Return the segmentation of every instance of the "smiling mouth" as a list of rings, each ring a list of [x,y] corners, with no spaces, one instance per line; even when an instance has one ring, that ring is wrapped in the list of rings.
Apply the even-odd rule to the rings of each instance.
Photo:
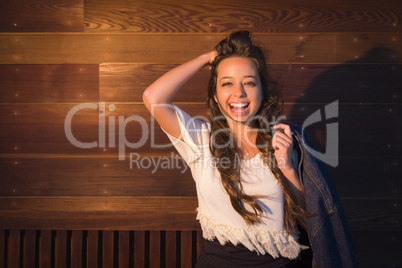
[[[229,106],[230,110],[235,114],[241,114],[245,113],[248,109],[250,103],[230,103]]]

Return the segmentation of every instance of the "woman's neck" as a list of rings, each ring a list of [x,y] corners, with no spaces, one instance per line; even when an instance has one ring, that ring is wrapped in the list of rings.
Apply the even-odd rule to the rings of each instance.
[[[253,155],[258,150],[256,147],[256,140],[258,133],[257,134],[258,128],[255,126],[251,126],[243,124],[235,123],[233,123],[229,125],[234,135],[234,139],[239,149],[243,154],[249,152],[249,155]]]

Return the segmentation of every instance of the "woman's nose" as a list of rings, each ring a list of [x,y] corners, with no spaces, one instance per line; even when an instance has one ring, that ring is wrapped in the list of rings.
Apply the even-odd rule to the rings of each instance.
[[[243,84],[238,84],[234,87],[234,91],[233,94],[237,97],[245,97],[246,95],[246,94]]]

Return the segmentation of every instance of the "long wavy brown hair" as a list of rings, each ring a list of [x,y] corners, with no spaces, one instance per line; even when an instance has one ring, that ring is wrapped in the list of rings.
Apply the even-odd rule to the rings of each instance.
[[[279,84],[271,78],[267,69],[266,60],[267,58],[265,50],[260,46],[253,44],[251,38],[251,33],[247,31],[240,31],[231,34],[225,39],[220,42],[214,49],[219,53],[211,64],[211,76],[209,81],[207,105],[211,119],[211,137],[209,146],[212,154],[217,160],[216,166],[220,173],[222,185],[228,194],[233,208],[243,217],[247,224],[251,225],[260,222],[261,214],[263,210],[257,199],[261,196],[255,196],[247,195],[243,190],[242,183],[240,177],[239,149],[236,143],[231,142],[231,138],[233,134],[215,99],[217,92],[217,71],[219,63],[224,59],[235,56],[248,58],[253,60],[257,67],[261,81],[262,97],[262,101],[256,117],[256,124],[259,130],[257,136],[256,145],[263,156],[264,164],[270,167],[274,175],[279,182],[284,194],[284,216],[285,230],[290,234],[298,223],[305,228],[305,209],[297,204],[296,198],[292,192],[290,184],[279,168],[274,155],[274,150],[272,146],[272,134],[269,122],[273,122],[282,112],[283,99],[281,93],[281,88]],[[221,159],[226,159],[224,165],[219,160]],[[246,203],[251,209],[246,209]],[[230,144],[234,146],[223,146]]]

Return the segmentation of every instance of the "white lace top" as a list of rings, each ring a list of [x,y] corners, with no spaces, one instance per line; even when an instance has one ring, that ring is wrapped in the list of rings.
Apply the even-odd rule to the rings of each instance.
[[[210,124],[191,117],[187,113],[175,106],[184,142],[166,133],[177,150],[189,166],[195,181],[199,205],[197,218],[200,222],[204,238],[210,240],[217,238],[222,245],[229,241],[235,245],[241,243],[250,250],[263,254],[268,253],[275,258],[281,256],[291,259],[296,258],[302,249],[308,248],[297,242],[298,234],[288,235],[284,229],[284,199],[281,187],[269,168],[263,164],[260,154],[249,160],[241,160],[241,178],[243,189],[247,195],[261,195],[265,197],[258,199],[263,208],[263,216],[260,223],[249,226],[239,214],[233,209],[229,197],[221,183],[219,172],[215,166],[213,157],[209,150]]]

